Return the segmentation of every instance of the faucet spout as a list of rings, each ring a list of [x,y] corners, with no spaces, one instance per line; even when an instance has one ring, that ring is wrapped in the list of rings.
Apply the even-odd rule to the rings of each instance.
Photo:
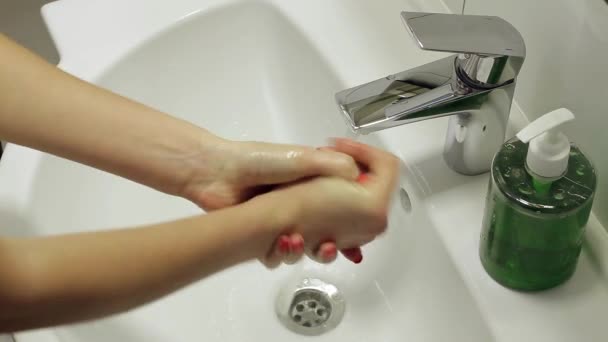
[[[480,102],[476,100],[481,95],[489,92],[489,89],[471,89],[459,82],[453,67],[456,58],[452,56],[422,66],[411,70],[392,75],[349,89],[344,90],[336,94],[336,100],[341,111],[354,131],[364,134],[418,121],[459,114],[464,111],[478,109]]]
[[[426,13],[405,13],[401,15],[414,38],[422,48],[430,47],[435,50],[459,52],[458,53],[427,64],[339,92],[335,97],[340,110],[353,131],[365,134],[401,125],[429,119],[450,116],[444,152],[444,157],[450,167],[460,173],[470,175],[486,172],[489,168],[493,156],[504,140],[515,84],[515,80],[523,62],[525,51],[521,37],[513,27],[500,18]],[[469,29],[473,27],[481,29],[488,24],[497,35],[506,34],[501,41],[507,45],[504,55],[496,55],[502,48],[493,43],[488,46],[466,43],[466,47],[475,53],[460,52],[454,40],[426,34],[434,25],[449,26],[453,29]],[[450,33],[450,28],[440,27],[431,31],[446,34]],[[481,33],[473,31],[472,35]]]

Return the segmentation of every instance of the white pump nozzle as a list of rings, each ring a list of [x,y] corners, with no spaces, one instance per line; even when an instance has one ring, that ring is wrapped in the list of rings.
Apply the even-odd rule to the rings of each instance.
[[[529,142],[528,155],[527,153],[526,163],[530,171],[539,176],[546,178],[555,178],[563,176],[567,169],[570,150],[570,144],[568,138],[563,134],[556,131],[556,128],[562,124],[575,119],[574,114],[569,110],[564,108],[560,108],[544,115],[531,123],[523,129],[516,135],[518,139],[525,143]]]

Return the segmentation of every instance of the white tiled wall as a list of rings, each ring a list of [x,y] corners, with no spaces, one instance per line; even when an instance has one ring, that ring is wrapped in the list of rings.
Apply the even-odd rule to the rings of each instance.
[[[570,108],[577,117],[577,121],[566,128],[566,134],[586,152],[594,162],[599,173],[599,182],[594,211],[604,226],[608,228],[608,4],[604,0],[466,0],[465,14],[480,14],[500,16],[513,24],[522,34],[526,42],[527,56],[518,81],[515,100],[531,120],[549,111],[562,106]],[[456,0],[443,0],[448,3]]]

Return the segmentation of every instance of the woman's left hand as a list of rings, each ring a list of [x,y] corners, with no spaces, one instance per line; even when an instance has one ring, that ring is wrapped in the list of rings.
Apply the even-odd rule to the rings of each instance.
[[[242,142],[219,140],[215,145],[206,147],[207,151],[198,162],[193,158],[189,162],[191,169],[186,182],[180,195],[190,200],[205,210],[219,209],[241,203],[278,185],[288,184],[301,179],[318,176],[327,176],[338,177],[354,181],[360,173],[352,157],[342,153],[302,146],[255,142]]]
[[[321,176],[339,177],[349,180],[355,180],[360,172],[352,157],[348,155],[328,149],[315,149],[310,147],[258,142],[240,142],[219,140],[214,144],[206,143],[204,149],[207,153],[195,154],[187,161],[191,169],[186,182],[180,195],[190,200],[205,210],[214,210],[238,204],[278,186],[288,184],[306,178]],[[279,237],[275,243],[275,254],[267,259],[266,266],[277,266],[280,262],[293,263],[300,259],[304,252],[304,241],[299,233]],[[337,251],[334,242],[327,242],[320,246],[316,260],[320,262],[329,262],[335,259]],[[360,252],[357,248],[353,257],[342,251],[351,260],[360,260]]]

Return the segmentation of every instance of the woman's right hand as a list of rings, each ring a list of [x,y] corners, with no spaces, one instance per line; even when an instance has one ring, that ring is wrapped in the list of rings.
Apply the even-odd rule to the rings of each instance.
[[[326,242],[335,242],[335,248],[342,250],[358,247],[371,241],[385,230],[391,197],[396,184],[398,172],[398,159],[390,153],[347,139],[336,139],[334,149],[338,152],[348,154],[363,167],[366,174],[366,182],[360,183],[338,178],[318,177],[296,183],[260,196],[256,200],[272,201],[274,206],[281,211],[280,215],[286,215],[288,224],[282,231],[271,232],[275,239],[279,236],[302,236],[306,254],[313,259],[319,259],[319,248],[330,245]],[[259,260],[271,267],[279,263],[285,256],[280,254],[280,250],[273,243]]]

